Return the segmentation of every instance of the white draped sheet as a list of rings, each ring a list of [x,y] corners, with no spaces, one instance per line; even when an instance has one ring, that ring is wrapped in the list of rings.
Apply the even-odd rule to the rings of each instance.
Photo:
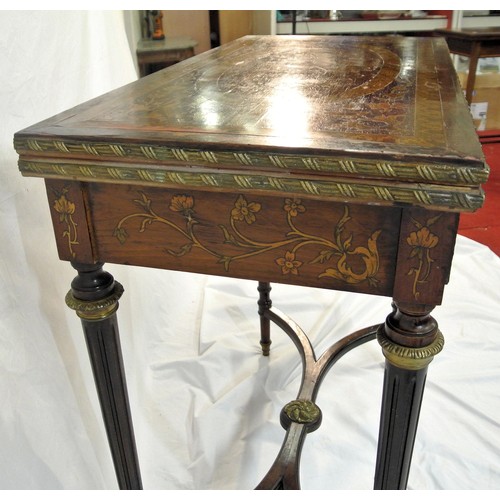
[[[15,131],[136,78],[120,12],[0,12],[1,101],[0,196],[1,251],[0,277],[0,489],[109,489],[117,487],[79,321],[64,304],[64,296],[75,273],[69,264],[58,260],[42,179],[21,178],[11,140]],[[260,356],[256,282],[109,265],[105,266],[125,288],[118,315],[131,404],[144,485],[148,489],[248,489],[256,486],[273,462],[285,434],[278,420],[282,406],[296,397],[301,377],[300,357],[292,342],[277,328],[272,328],[272,353],[268,359]],[[500,485],[500,259],[485,246],[459,236],[450,280],[442,305],[433,312],[447,341],[444,349],[430,365],[409,483],[411,489],[498,489]],[[375,340],[349,353],[328,373],[316,400],[323,412],[322,426],[306,438],[301,463],[301,481],[304,489],[371,489],[373,480],[383,373],[383,356]],[[273,305],[289,315],[306,330],[318,354],[338,339],[355,330],[383,321],[391,309],[389,298],[273,284]]]

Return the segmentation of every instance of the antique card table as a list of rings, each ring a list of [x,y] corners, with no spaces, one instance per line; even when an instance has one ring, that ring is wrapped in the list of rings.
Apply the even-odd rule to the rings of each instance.
[[[375,489],[406,488],[427,368],[445,342],[431,311],[441,302],[451,266],[459,213],[477,210],[483,203],[482,185],[489,174],[444,39],[392,37],[297,37],[249,36],[177,64],[17,133],[14,139],[22,175],[44,178],[60,259],[69,261],[78,272],[65,301],[81,318],[120,488],[141,488],[141,483],[120,349],[116,312],[123,287],[102,267],[104,262],[203,273],[258,281],[262,353],[270,355],[270,321],[283,328],[297,347],[303,362],[302,385],[296,398],[283,408],[280,419],[287,433],[280,454],[258,488],[299,488],[299,457],[306,434],[319,428],[322,414],[315,401],[321,381],[334,362],[351,349],[377,337],[386,360],[375,481]],[[318,357],[303,331],[271,305],[270,282],[390,296],[394,305],[384,322],[347,335]]]

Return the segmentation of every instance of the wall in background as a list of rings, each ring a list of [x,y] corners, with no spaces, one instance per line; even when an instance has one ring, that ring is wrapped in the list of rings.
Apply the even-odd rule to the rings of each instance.
[[[201,53],[210,49],[210,37],[209,14],[208,10],[163,10],[163,28],[166,37],[186,35],[197,41],[198,45],[195,48],[195,54]]]
[[[124,22],[127,39],[129,44],[132,57],[137,74],[139,74],[138,69],[136,50],[137,44],[141,37],[141,16],[140,11],[130,10],[124,10],[123,13]]]
[[[253,11],[249,10],[219,10],[220,43],[224,44],[241,37],[253,33]]]

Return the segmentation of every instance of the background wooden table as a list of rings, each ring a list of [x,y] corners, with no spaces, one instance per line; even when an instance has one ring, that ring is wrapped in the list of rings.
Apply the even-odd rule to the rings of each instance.
[[[142,77],[193,56],[197,42],[189,37],[185,36],[179,36],[177,37],[167,37],[162,40],[157,40],[143,39],[138,42],[136,51],[140,75]]]
[[[479,58],[488,57],[500,57],[500,28],[496,27],[489,28],[480,28],[455,30],[441,29],[435,32],[446,39],[450,52],[469,57],[469,65],[467,82],[466,87],[466,98],[469,104],[472,102],[472,96],[475,82],[478,60]]]

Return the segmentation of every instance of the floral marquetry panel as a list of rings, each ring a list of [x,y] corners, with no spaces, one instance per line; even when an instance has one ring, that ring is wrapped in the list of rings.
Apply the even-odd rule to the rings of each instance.
[[[397,249],[398,233],[393,229],[399,226],[399,211],[383,207],[369,207],[321,201],[304,198],[235,193],[221,193],[192,190],[150,188],[142,186],[130,186],[89,184],[89,188],[96,241],[100,260],[110,262],[191,271],[210,274],[386,295],[391,293],[394,279],[392,263]]]
[[[439,304],[445,284],[448,282],[458,223],[458,214],[430,211],[417,208],[404,210],[401,225],[401,233],[400,247],[398,253],[397,269],[398,277],[395,284],[394,294],[402,301],[430,304]]]
[[[47,180],[46,187],[51,216],[53,224],[59,256],[62,260],[70,260],[76,262],[94,262],[89,226],[87,222],[86,209],[86,193],[85,184],[78,182]]]

